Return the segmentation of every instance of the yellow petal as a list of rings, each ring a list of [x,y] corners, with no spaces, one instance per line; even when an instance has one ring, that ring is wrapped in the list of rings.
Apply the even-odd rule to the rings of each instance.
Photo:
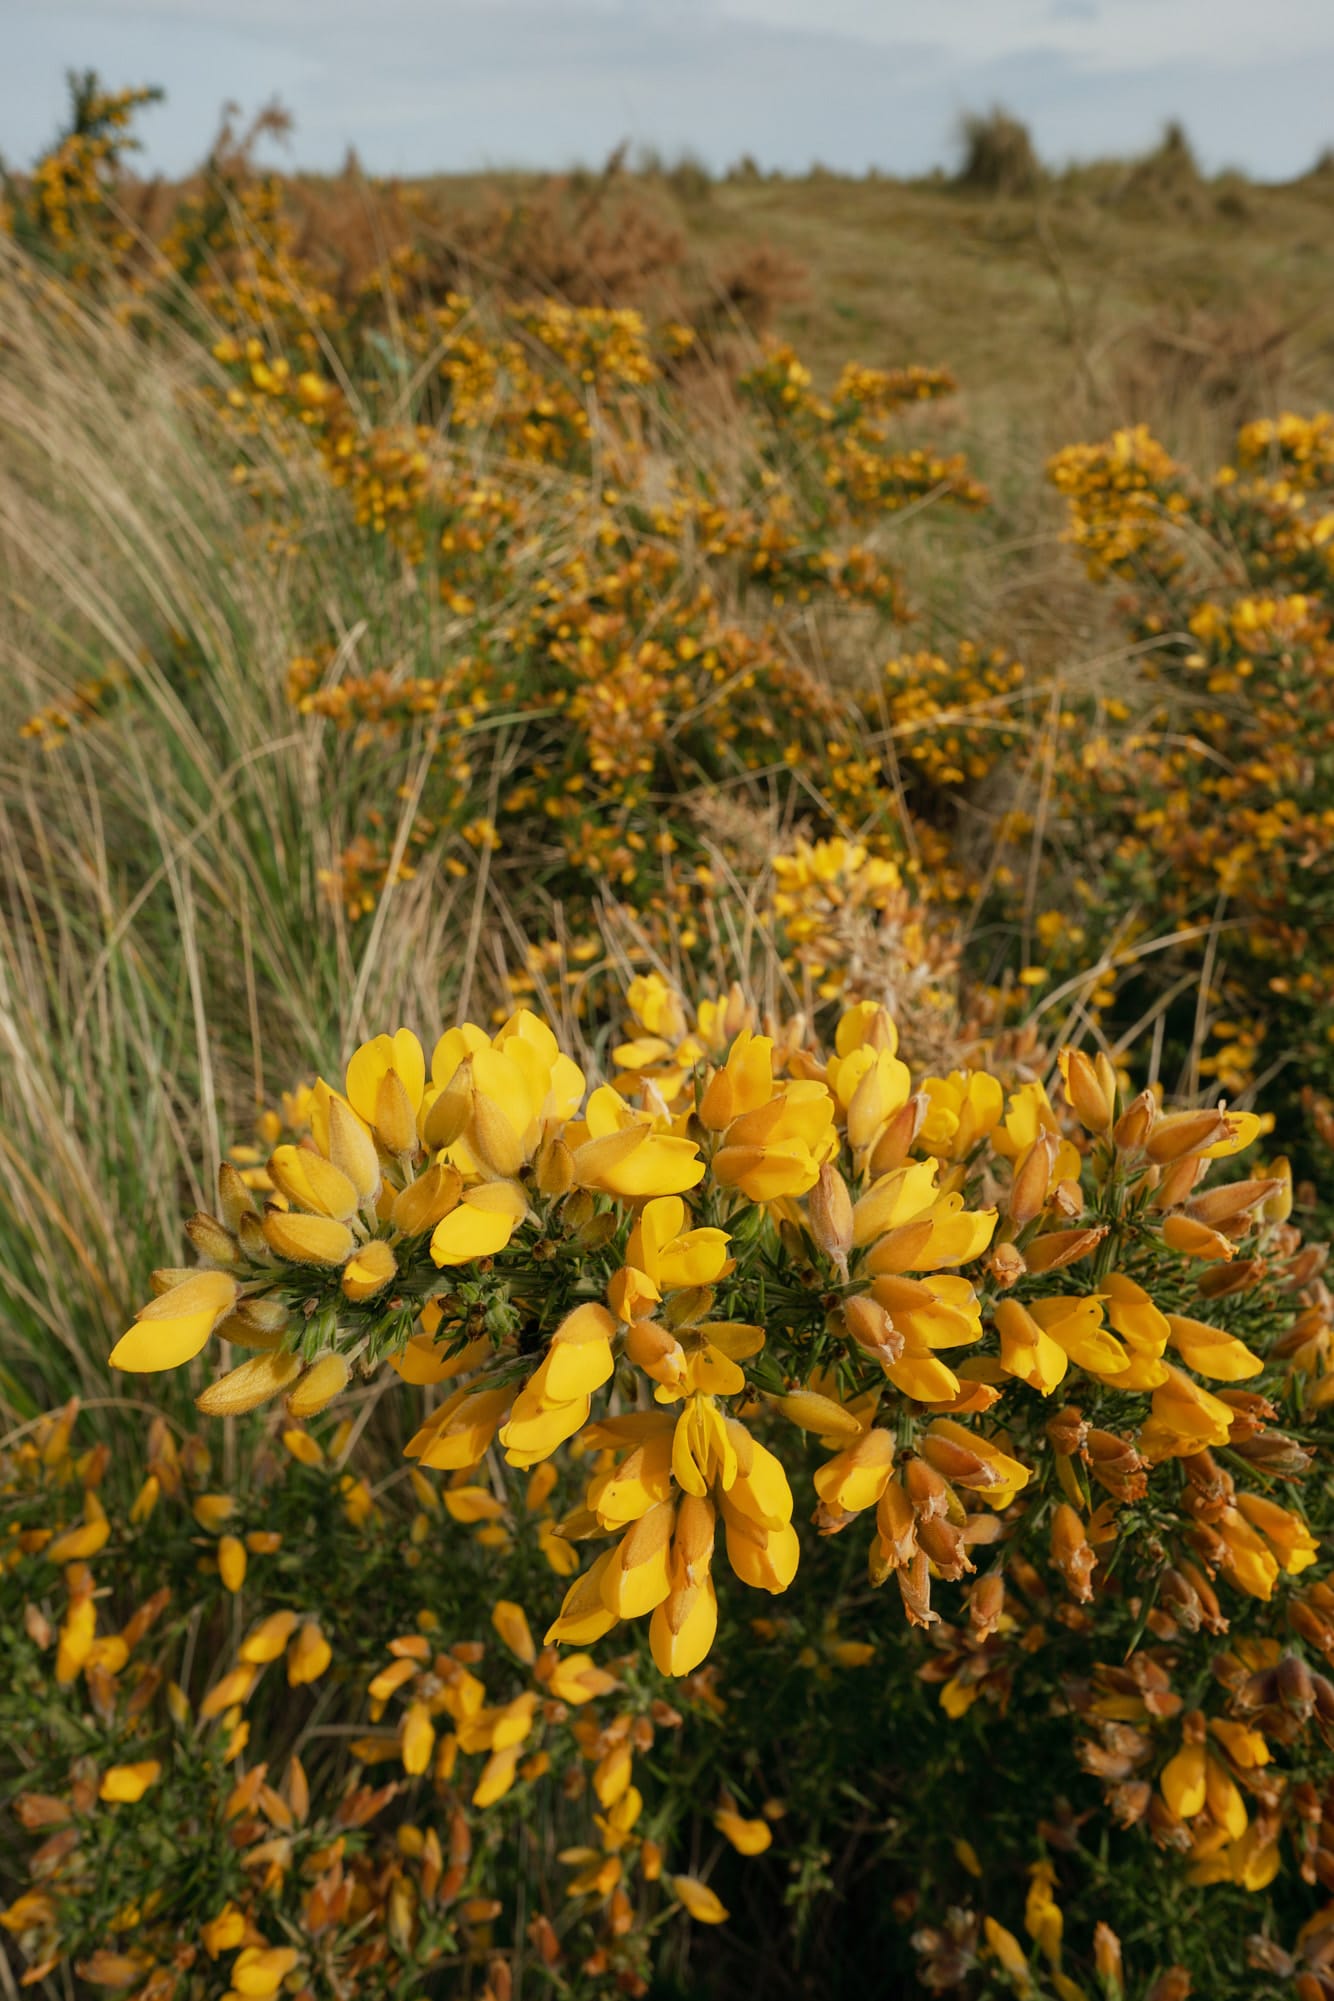
[[[725,1922],[730,1914],[714,1891],[696,1877],[679,1874],[669,1879],[673,1896],[696,1922],[713,1924]]]

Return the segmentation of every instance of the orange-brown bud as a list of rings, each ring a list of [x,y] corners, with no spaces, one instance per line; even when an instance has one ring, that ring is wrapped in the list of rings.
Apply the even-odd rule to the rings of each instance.
[[[1146,1089],[1132,1101],[1113,1128],[1113,1140],[1118,1151],[1123,1154],[1133,1154],[1143,1148],[1157,1116],[1157,1103],[1152,1093]]]
[[[1025,1274],[1028,1268],[1022,1254],[1013,1243],[1003,1242],[993,1248],[986,1261],[986,1268],[998,1286],[1003,1290],[1008,1290]]]
[[[1005,1607],[1005,1589],[1003,1573],[992,1571],[978,1579],[970,1591],[968,1600],[970,1625],[978,1639],[985,1639],[998,1628]]]
[[[944,1517],[950,1513],[951,1494],[946,1480],[922,1458],[910,1457],[903,1462],[902,1478],[919,1520],[935,1516]]]
[[[1030,1273],[1043,1273],[1065,1267],[1091,1254],[1108,1234],[1108,1225],[1101,1225],[1091,1228],[1046,1233],[1028,1245],[1025,1254]]]
[[[1228,1237],[1185,1214],[1178,1213],[1167,1216],[1162,1227],[1163,1238],[1168,1247],[1185,1255],[1208,1261],[1231,1260],[1234,1254],[1234,1246]]]
[[[968,1558],[962,1528],[939,1517],[928,1517],[918,1522],[918,1540],[922,1550],[944,1580],[955,1581],[972,1571],[974,1567]]]
[[[238,1228],[241,1218],[255,1213],[253,1198],[238,1169],[228,1161],[219,1166],[218,1177],[219,1203],[223,1224],[233,1232]]]
[[[535,1161],[536,1181],[539,1192],[548,1197],[559,1197],[567,1194],[573,1184],[574,1170],[572,1153],[560,1134],[553,1134],[540,1147]]]
[[[1256,1258],[1212,1264],[1196,1277],[1196,1289],[1204,1298],[1217,1299],[1253,1288],[1263,1277],[1267,1268],[1265,1260]]]
[[[844,1322],[852,1339],[885,1366],[890,1367],[901,1358],[905,1344],[904,1337],[896,1328],[888,1312],[869,1295],[861,1295],[845,1301],[842,1309]]]
[[[1092,1597],[1091,1577],[1097,1560],[1087,1541],[1084,1525],[1072,1507],[1062,1501],[1053,1512],[1051,1551],[1053,1561],[1072,1596],[1079,1602],[1089,1602]]]
[[[1115,1499],[1124,1502],[1142,1498],[1147,1491],[1147,1475],[1145,1463],[1132,1444],[1104,1430],[1090,1429],[1084,1447],[1084,1456],[1094,1479]]]
[[[1099,1920],[1095,1927],[1093,1938],[1095,1972],[1108,1996],[1108,2001],[1121,2001],[1124,1985],[1122,1950],[1118,1936],[1105,1921]]]
[[[1227,1183],[1204,1191],[1192,1198],[1188,1206],[1188,1215],[1213,1228],[1225,1229],[1239,1219],[1246,1219],[1284,1184],[1279,1178],[1269,1177]]]
[[[1071,1405],[1063,1408],[1047,1421],[1045,1429],[1054,1451],[1059,1455],[1072,1456],[1080,1451],[1089,1435],[1089,1426],[1078,1407]]]

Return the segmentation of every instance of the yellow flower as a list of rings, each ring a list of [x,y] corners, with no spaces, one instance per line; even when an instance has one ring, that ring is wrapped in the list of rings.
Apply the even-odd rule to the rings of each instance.
[[[754,1202],[767,1202],[806,1193],[817,1181],[821,1164],[835,1152],[834,1102],[826,1086],[817,1080],[796,1080],[778,1089],[766,1103],[732,1120],[712,1164],[715,1177],[722,1185],[737,1187]]]
[[[696,1922],[712,1924],[725,1922],[730,1915],[716,1893],[698,1878],[687,1875],[674,1875],[669,1880],[673,1896]]]
[[[1237,1496],[1237,1506],[1247,1522],[1260,1531],[1274,1550],[1284,1571],[1291,1575],[1298,1574],[1319,1559],[1320,1546],[1300,1516],[1259,1494],[1244,1492]]]
[[[582,1127],[586,1136],[573,1145],[573,1175],[575,1186],[634,1199],[679,1194],[697,1185],[705,1172],[695,1142],[658,1129],[650,1116],[635,1113],[611,1087],[604,1086],[591,1093]]]
[[[729,1808],[721,1807],[714,1813],[714,1824],[736,1851],[744,1856],[754,1856],[765,1852],[772,1844],[772,1828],[764,1819],[746,1819]]]
[[[231,1968],[230,1978],[234,1992],[250,2001],[267,2001],[267,1997],[276,1994],[284,1979],[297,1963],[298,1955],[295,1949],[257,1946],[247,1946],[238,1955]]]
[[[717,1627],[717,1597],[710,1570],[714,1539],[715,1511],[711,1501],[686,1492],[679,1503],[671,1550],[668,1596],[653,1610],[650,1626],[650,1644],[655,1664],[663,1675],[683,1676],[692,1672],[708,1655]]]
[[[332,1649],[315,1621],[306,1621],[289,1645],[287,1656],[287,1677],[290,1687],[303,1686],[318,1679],[327,1671],[332,1659]]]
[[[492,1609],[492,1623],[499,1636],[522,1663],[532,1666],[536,1659],[536,1649],[523,1608],[513,1601],[499,1600]]]
[[[1261,1359],[1233,1336],[1186,1316],[1169,1313],[1167,1317],[1170,1343],[1189,1368],[1211,1379],[1229,1382],[1243,1380],[1260,1372],[1264,1366]]]
[[[553,1335],[546,1356],[516,1399],[500,1438],[509,1464],[527,1468],[548,1457],[557,1446],[583,1427],[590,1413],[590,1392],[611,1377],[614,1367],[610,1344],[616,1325],[606,1308],[589,1301],[569,1313]]]
[[[430,1255],[437,1266],[452,1267],[495,1254],[507,1246],[527,1211],[527,1200],[517,1182],[498,1180],[465,1190],[457,1206],[453,1206],[433,1230]]]
[[[1004,1092],[999,1082],[984,1071],[953,1072],[946,1078],[923,1078],[921,1087],[931,1103],[920,1135],[921,1145],[941,1160],[962,1160],[998,1126],[1004,1105]]]
[[[137,1313],[135,1325],[118,1341],[109,1358],[111,1366],[136,1373],[179,1367],[202,1351],[215,1327],[232,1309],[241,1291],[237,1281],[223,1272],[207,1270],[188,1275]]]
[[[624,1269],[615,1275],[608,1287],[608,1301],[620,1319],[632,1321],[661,1299],[664,1291],[715,1284],[727,1264],[729,1239],[727,1233],[716,1228],[683,1229],[688,1214],[679,1196],[671,1195],[646,1201],[627,1243]]]
[[[356,1251],[343,1269],[341,1288],[345,1296],[355,1303],[365,1302],[384,1290],[397,1273],[397,1261],[388,1243],[378,1238],[370,1241]]]
[[[275,1186],[294,1206],[320,1216],[344,1222],[349,1221],[359,1208],[359,1190],[349,1177],[311,1147],[284,1145],[276,1149],[269,1162],[269,1174]]]
[[[425,1083],[425,1060],[418,1038],[408,1029],[400,1029],[392,1035],[383,1034],[360,1046],[349,1061],[346,1076],[346,1097],[353,1110],[370,1127],[388,1154],[399,1155],[412,1151],[417,1141],[416,1120],[423,1099]]]
[[[157,1782],[161,1773],[161,1763],[155,1759],[132,1764],[111,1766],[102,1776],[98,1796],[102,1801],[112,1803],[135,1803]]]

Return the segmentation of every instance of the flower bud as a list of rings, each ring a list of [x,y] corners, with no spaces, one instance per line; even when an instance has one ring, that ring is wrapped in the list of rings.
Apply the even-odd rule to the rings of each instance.
[[[196,1250],[213,1264],[226,1266],[239,1263],[239,1249],[236,1237],[211,1215],[205,1212],[197,1212],[185,1225],[186,1233]]]
[[[238,1169],[228,1161],[219,1166],[218,1177],[219,1203],[223,1224],[233,1232],[238,1228],[242,1217],[255,1214],[253,1199]]]
[[[1100,1052],[1095,1063],[1082,1050],[1066,1049],[1060,1052],[1058,1059],[1067,1099],[1079,1120],[1090,1133],[1103,1135],[1112,1125],[1116,1094],[1115,1076],[1108,1058]]]
[[[346,1357],[340,1353],[329,1352],[316,1360],[303,1376],[288,1398],[288,1409],[294,1417],[305,1419],[320,1412],[345,1387],[350,1376],[350,1368]]]
[[[888,1121],[875,1143],[870,1156],[869,1167],[872,1178],[878,1178],[903,1164],[920,1132],[930,1108],[930,1099],[926,1093],[920,1092],[910,1097]]]
[[[919,1520],[917,1530],[919,1546],[944,1581],[955,1581],[972,1572],[974,1567],[968,1557],[962,1527],[934,1515]]]
[[[1262,1279],[1267,1269],[1265,1261],[1259,1258],[1218,1262],[1208,1267],[1196,1277],[1196,1290],[1206,1298],[1217,1299],[1250,1289]]]
[[[266,1242],[280,1257],[290,1262],[329,1266],[342,1266],[351,1255],[355,1242],[352,1233],[344,1222],[332,1218],[289,1212],[270,1212],[263,1222],[263,1235]]]
[[[1141,1498],[1147,1491],[1147,1477],[1145,1463],[1132,1444],[1104,1430],[1090,1429],[1085,1443],[1084,1454],[1094,1479],[1117,1501],[1128,1501]]]
[[[853,1241],[853,1208],[846,1184],[836,1168],[826,1162],[820,1169],[818,1180],[807,1199],[807,1213],[812,1235],[821,1251],[832,1260],[846,1276],[847,1257]]]
[[[1285,1156],[1279,1156],[1271,1164],[1271,1174],[1280,1184],[1264,1201],[1261,1208],[1261,1216],[1266,1223],[1273,1225],[1287,1222],[1293,1206],[1293,1182],[1290,1162]]]
[[[959,1512],[957,1500],[951,1510],[952,1495],[945,1479],[922,1458],[910,1457],[903,1463],[903,1483],[911,1500],[920,1525],[921,1520],[946,1516],[952,1512]]]
[[[1194,1188],[1208,1171],[1209,1162],[1198,1154],[1192,1153],[1173,1162],[1160,1172],[1158,1183],[1153,1195],[1153,1206],[1160,1211],[1170,1210],[1185,1202]]]
[[[559,1134],[552,1134],[542,1145],[536,1157],[536,1184],[540,1193],[550,1198],[556,1198],[567,1194],[573,1184],[574,1170],[572,1153]]]
[[[842,1310],[844,1323],[853,1340],[886,1367],[890,1367],[901,1358],[905,1344],[904,1337],[896,1328],[888,1312],[869,1295],[860,1295],[844,1302]]]
[[[362,1120],[346,1101],[321,1084],[315,1089],[327,1091],[328,1159],[353,1182],[361,1203],[373,1201],[381,1186],[380,1163],[374,1142]]]
[[[1105,1991],[1108,2001],[1121,2001],[1124,1994],[1124,1981],[1121,1943],[1117,1935],[1105,1921],[1099,1920],[1093,1933],[1094,1961],[1096,1974]]]
[[[1232,1449],[1258,1471],[1273,1477],[1296,1478],[1306,1473],[1313,1462],[1313,1453],[1295,1440],[1279,1432],[1265,1432],[1239,1440],[1230,1439]]]
[[[1044,1129],[1016,1162],[1008,1208],[1009,1221],[1017,1231],[1040,1215],[1046,1206],[1049,1187],[1060,1143],[1056,1133]]]

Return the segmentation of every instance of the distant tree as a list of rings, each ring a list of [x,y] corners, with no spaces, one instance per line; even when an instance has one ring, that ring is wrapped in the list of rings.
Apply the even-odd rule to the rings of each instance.
[[[1015,196],[1033,193],[1045,178],[1045,171],[1036,153],[1028,127],[999,106],[995,106],[986,114],[967,114],[962,121],[960,133],[962,159],[953,184],[969,191]]]

